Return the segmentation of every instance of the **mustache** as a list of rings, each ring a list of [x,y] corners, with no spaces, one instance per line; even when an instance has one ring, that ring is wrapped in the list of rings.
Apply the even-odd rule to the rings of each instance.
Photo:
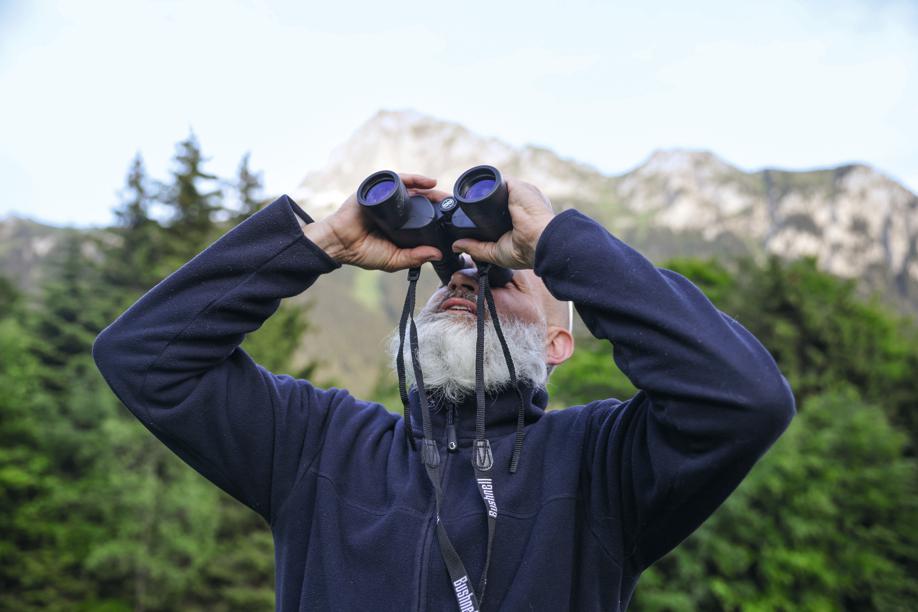
[[[434,302],[430,302],[422,310],[419,316],[424,318],[431,317],[448,316],[448,313],[441,311],[443,304],[449,300],[455,298],[467,300],[477,305],[478,292],[464,288],[448,289],[440,299]],[[486,323],[490,324],[492,318],[486,301],[482,309],[483,318]],[[456,323],[467,324],[467,322],[458,322]],[[503,316],[500,323],[504,323]]]
[[[446,301],[453,298],[465,299],[474,303],[477,299],[477,293],[469,290],[455,289],[457,290],[448,290],[437,306],[441,305]]]

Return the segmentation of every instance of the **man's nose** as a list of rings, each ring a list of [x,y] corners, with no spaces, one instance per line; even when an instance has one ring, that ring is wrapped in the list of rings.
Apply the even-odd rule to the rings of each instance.
[[[477,270],[473,267],[459,270],[453,273],[448,284],[448,290],[455,291],[462,290],[473,293],[477,293],[478,289]]]

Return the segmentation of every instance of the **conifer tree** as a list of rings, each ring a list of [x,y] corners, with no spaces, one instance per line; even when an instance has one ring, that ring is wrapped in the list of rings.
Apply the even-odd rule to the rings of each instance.
[[[643,575],[632,606],[638,611],[710,610],[913,610],[918,597],[918,464],[906,454],[906,436],[891,425],[879,407],[865,403],[855,389],[842,383],[833,391],[809,397],[788,430],[725,503],[697,532]]]
[[[40,448],[40,422],[35,416],[36,397],[40,392],[37,360],[30,350],[31,339],[21,324],[21,299],[13,284],[0,276],[0,492],[0,572],[0,609],[22,609],[35,602],[35,593],[24,596],[36,574],[40,574],[42,564],[35,552],[47,537],[45,526],[32,524],[28,519],[33,502],[44,499],[53,483],[48,479],[47,462]],[[21,570],[32,559],[31,572],[25,573]]]
[[[199,143],[193,133],[177,145],[171,184],[160,187],[159,201],[168,210],[170,217],[166,226],[166,242],[170,258],[167,267],[169,273],[199,252],[213,239],[217,237],[219,231],[215,224],[215,214],[222,209],[222,192],[216,185],[217,177],[205,171],[204,166],[207,160],[203,157]]]
[[[107,308],[100,302],[98,290],[101,284],[96,265],[83,251],[85,242],[77,232],[68,232],[50,262],[48,279],[44,287],[41,305],[32,320],[35,335],[39,341],[35,345],[35,351],[43,366],[42,376],[45,389],[55,392],[61,392],[67,387],[69,376],[79,376],[87,373],[84,366],[78,358],[88,356],[95,337],[108,321]],[[77,364],[81,364],[77,371],[73,371]]]
[[[246,153],[240,162],[233,187],[237,195],[237,211],[233,218],[233,223],[237,224],[257,212],[265,205],[266,201],[261,194],[263,187],[263,180],[260,172],[253,172],[250,168],[250,153]]]
[[[0,276],[0,319],[10,316],[17,312],[21,303],[21,297],[15,286],[5,276]]]
[[[104,238],[98,241],[102,255],[101,267],[106,289],[112,293],[112,317],[121,312],[147,290],[161,279],[164,250],[164,231],[157,221],[150,216],[150,209],[155,200],[141,155],[137,153],[128,171],[125,185],[120,194],[121,201],[114,211],[116,224]]]

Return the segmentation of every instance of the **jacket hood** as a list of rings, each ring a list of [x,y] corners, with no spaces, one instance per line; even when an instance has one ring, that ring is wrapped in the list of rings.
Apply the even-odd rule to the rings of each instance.
[[[446,428],[450,410],[454,411],[454,424],[460,446],[470,445],[475,435],[475,420],[476,404],[474,392],[466,395],[462,401],[455,403],[447,402],[440,398],[429,390],[431,405],[431,420],[435,439],[441,442],[446,439]],[[485,431],[486,438],[493,439],[514,434],[516,430],[519,399],[514,387],[508,386],[499,392],[486,394]],[[523,393],[525,426],[536,422],[544,415],[548,400],[548,394],[545,388],[521,384],[520,389]],[[421,408],[417,388],[413,386],[409,392],[409,410],[412,429],[418,439],[423,438]]]

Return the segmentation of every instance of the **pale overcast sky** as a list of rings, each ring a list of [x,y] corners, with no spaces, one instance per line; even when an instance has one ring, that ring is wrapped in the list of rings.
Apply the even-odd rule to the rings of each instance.
[[[0,0],[0,217],[13,213],[55,223],[106,224],[133,155],[141,151],[151,175],[165,178],[176,143],[194,129],[216,174],[231,176],[244,152],[251,151],[253,167],[264,172],[269,194],[292,191],[306,172],[324,164],[331,150],[379,109],[413,109],[516,144],[535,143],[613,174],[625,172],[659,148],[706,148],[746,170],[770,166],[798,169],[864,161],[918,191],[918,2],[848,0],[745,2],[727,1],[568,2],[401,2],[55,1]]]

